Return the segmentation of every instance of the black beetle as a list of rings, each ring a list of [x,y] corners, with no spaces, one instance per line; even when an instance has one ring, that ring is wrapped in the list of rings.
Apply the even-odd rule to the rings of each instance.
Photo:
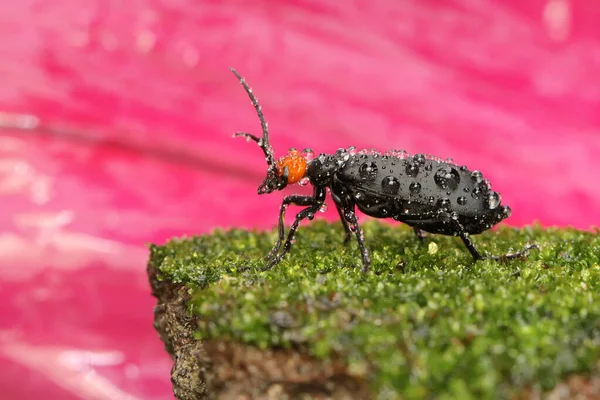
[[[356,237],[362,255],[363,271],[368,271],[371,262],[368,251],[364,244],[364,236],[358,225],[355,207],[367,215],[377,218],[391,218],[411,226],[421,241],[425,232],[460,237],[476,261],[485,258],[498,260],[522,257],[537,245],[528,245],[521,251],[501,256],[482,255],[475,247],[469,235],[482,233],[511,215],[511,208],[501,204],[500,194],[492,190],[489,181],[478,171],[471,171],[465,166],[458,166],[450,162],[422,154],[410,155],[403,151],[377,152],[373,150],[356,152],[353,147],[339,149],[335,154],[321,154],[313,159],[311,150],[301,153],[291,148],[287,155],[275,161],[272,148],[269,143],[268,128],[259,103],[247,83],[235,70],[231,68],[249,96],[261,122],[263,134],[261,138],[246,132],[235,133],[234,137],[242,136],[257,143],[264,152],[268,166],[267,176],[258,189],[258,195],[280,190],[293,183],[310,184],[315,188],[312,196],[291,195],[284,198],[279,212],[278,239],[270,253],[266,257],[269,262],[262,270],[267,270],[277,264],[290,249],[300,222],[305,219],[311,220],[324,205],[328,187],[345,230],[344,244],[348,243],[353,232]],[[298,213],[289,231],[282,250],[280,251],[284,238],[284,213],[289,204],[307,207]]]

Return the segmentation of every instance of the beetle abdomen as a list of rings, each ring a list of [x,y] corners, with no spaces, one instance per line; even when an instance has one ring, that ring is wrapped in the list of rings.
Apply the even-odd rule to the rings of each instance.
[[[489,181],[485,179],[479,171],[471,171],[466,167],[420,154],[409,156],[402,152],[381,153],[371,152],[363,152],[358,154],[343,156],[347,159],[336,174],[337,179],[346,186],[358,208],[366,214],[378,218],[390,217],[408,223],[420,221],[424,230],[437,230],[433,228],[427,229],[427,220],[437,218],[440,212],[445,212],[461,221],[467,229],[476,222],[479,229],[487,225],[492,225],[507,217],[511,209],[501,206],[501,196],[492,190]],[[481,219],[489,220],[489,224],[481,223]],[[340,149],[338,156],[343,153]]]

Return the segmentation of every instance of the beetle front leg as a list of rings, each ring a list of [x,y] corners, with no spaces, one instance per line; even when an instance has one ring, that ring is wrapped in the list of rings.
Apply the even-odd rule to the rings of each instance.
[[[290,199],[289,205],[294,198],[299,201],[303,201],[310,204],[310,206],[304,209],[297,214],[294,222],[290,228],[282,251],[277,254],[273,253],[270,257],[269,263],[260,270],[264,271],[270,269],[282,260],[285,255],[291,248],[294,237],[301,221],[305,219],[312,220],[323,204],[326,196],[326,191],[324,187],[315,187],[314,194],[312,197],[308,196],[289,196],[285,198],[280,211],[280,239],[273,248],[279,250],[283,237],[283,213],[285,210],[286,204],[286,200]]]
[[[278,240],[274,245],[272,249],[265,258],[270,261],[278,253],[282,243],[284,239],[285,232],[284,231],[284,224],[285,210],[289,205],[310,206],[314,205],[316,201],[315,197],[309,196],[295,195],[291,195],[284,198],[281,205],[279,214],[278,229]]]

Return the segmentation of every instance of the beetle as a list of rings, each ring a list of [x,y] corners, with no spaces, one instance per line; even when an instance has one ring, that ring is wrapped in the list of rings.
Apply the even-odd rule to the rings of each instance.
[[[389,218],[410,225],[419,239],[423,240],[424,232],[460,237],[475,260],[490,259],[498,260],[521,258],[537,245],[528,245],[520,251],[500,256],[484,255],[477,250],[470,236],[484,232],[511,215],[510,206],[502,205],[500,194],[492,190],[490,182],[477,170],[471,171],[465,166],[459,166],[449,161],[422,154],[410,155],[402,150],[394,150],[383,153],[373,150],[356,152],[355,147],[339,148],[334,155],[322,153],[316,158],[311,157],[312,151],[301,152],[291,148],[286,155],[276,160],[269,142],[268,126],[256,97],[246,81],[235,69],[230,68],[248,95],[258,115],[262,129],[262,138],[246,132],[237,132],[232,137],[244,137],[257,143],[264,153],[268,168],[266,177],[258,188],[258,195],[273,193],[295,183],[305,184],[309,183],[314,187],[312,196],[294,194],[285,197],[280,207],[278,225],[278,239],[265,259],[269,262],[261,270],[267,270],[279,263],[290,250],[301,220],[312,220],[317,212],[323,207],[328,189],[339,214],[345,232],[344,245],[350,241],[352,234],[356,237],[362,258],[363,272],[368,271],[371,263],[369,252],[364,242],[364,235],[357,222],[356,207],[366,215],[376,218]],[[289,205],[305,206],[299,211],[285,238],[284,225],[285,211]]]

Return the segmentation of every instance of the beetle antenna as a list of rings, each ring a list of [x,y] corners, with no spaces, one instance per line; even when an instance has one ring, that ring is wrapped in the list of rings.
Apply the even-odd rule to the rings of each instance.
[[[275,165],[273,154],[273,151],[269,144],[268,129],[268,125],[265,119],[257,99],[254,95],[251,89],[243,77],[242,78],[234,68],[229,68],[237,78],[244,88],[250,99],[258,115],[261,124],[263,135],[261,139],[256,136],[245,132],[238,132],[234,134],[234,137],[245,137],[254,141],[261,147],[266,157],[267,164],[271,167]]]

